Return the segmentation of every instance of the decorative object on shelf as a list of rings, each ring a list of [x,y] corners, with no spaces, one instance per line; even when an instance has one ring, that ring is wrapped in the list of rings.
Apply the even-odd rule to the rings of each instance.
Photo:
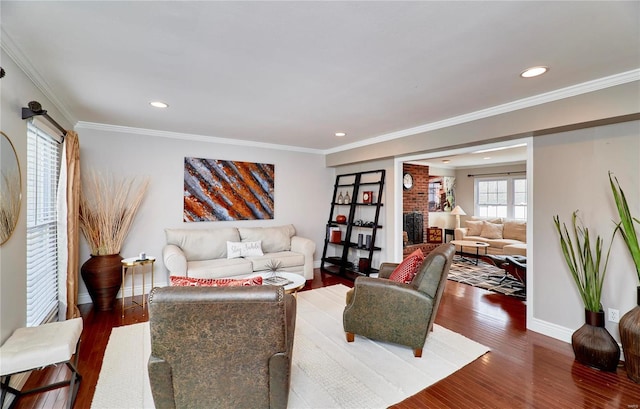
[[[372,236],[370,235],[366,235],[366,247],[367,249],[371,249],[372,247]]]
[[[2,159],[0,165],[0,245],[6,242],[11,236],[17,223],[19,215],[21,203],[21,177],[18,159],[13,144],[4,132],[0,132],[0,152]]]
[[[406,190],[410,190],[413,186],[413,177],[410,172],[406,172],[403,176],[403,188]]]
[[[460,216],[462,215],[466,215],[466,212],[458,205],[457,204],[453,210],[452,210],[450,214],[453,215],[455,215],[456,219],[456,228],[460,228]]]
[[[367,258],[359,258],[358,263],[358,270],[363,273],[368,273],[370,265],[369,259]]]
[[[338,198],[337,197],[337,202],[338,204],[342,204],[344,203],[344,199],[342,193],[343,192],[340,192]]]
[[[373,191],[364,191],[363,194],[363,203],[367,204],[371,204],[373,201]]]
[[[428,243],[442,243],[443,240],[442,229],[441,229],[437,227],[430,227],[428,228],[427,229],[427,239]]]
[[[625,366],[628,377],[636,383],[640,383],[640,286],[636,286],[637,293],[636,306],[622,316],[619,323],[619,329],[621,341],[625,359]],[[617,178],[612,178],[611,172],[609,172],[610,183],[617,209],[621,220],[618,224],[616,232],[620,232],[627,247],[632,257],[638,280],[640,281],[640,249],[637,232],[634,223],[640,224],[640,220],[631,216],[626,197],[619,184]]]
[[[572,344],[576,361],[584,365],[601,370],[615,372],[620,358],[620,349],[617,343],[604,326],[604,313],[600,300],[611,247],[611,242],[602,266],[603,241],[599,235],[595,237],[595,248],[593,248],[589,229],[585,227],[579,218],[577,209],[572,216],[572,235],[564,224],[560,224],[559,216],[554,216],[553,220],[558,233],[565,260],[575,282],[585,307],[585,324],[572,334]]]
[[[148,186],[148,179],[136,183],[136,178],[116,178],[112,176],[103,176],[92,171],[84,182],[80,196],[80,228],[91,250],[91,258],[81,266],[81,273],[95,307],[100,311],[111,310],[116,297],[122,283],[121,268],[121,262],[122,258],[119,254]]]
[[[346,192],[344,199],[344,204],[350,204],[351,200],[349,193],[350,192]]]
[[[336,222],[342,224],[346,223],[347,219],[345,215],[337,215],[336,218]]]
[[[342,234],[340,229],[336,227],[332,228],[330,228],[330,242],[335,243],[341,243],[342,237],[341,239]]]
[[[185,157],[184,162],[183,222],[194,222],[248,220],[262,220],[274,218],[274,195],[275,165],[271,164]]]
[[[358,239],[357,246],[358,248],[362,248],[363,246],[364,235],[361,233],[359,234],[358,235]]]

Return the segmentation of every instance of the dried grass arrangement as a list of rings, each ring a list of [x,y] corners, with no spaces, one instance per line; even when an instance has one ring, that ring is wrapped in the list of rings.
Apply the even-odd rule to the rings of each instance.
[[[80,196],[80,228],[89,245],[92,255],[110,255],[119,253],[148,187],[148,178],[140,181],[135,178],[117,178],[112,175],[104,176],[93,171],[84,181]]]
[[[20,176],[18,172],[10,172],[6,174],[2,172],[2,180],[0,184],[1,188],[0,197],[0,243],[4,243],[11,235],[17,223],[20,209],[21,191],[20,180]]]

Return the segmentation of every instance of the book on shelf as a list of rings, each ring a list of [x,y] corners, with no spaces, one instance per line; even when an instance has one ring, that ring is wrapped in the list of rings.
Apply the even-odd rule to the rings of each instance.
[[[263,279],[263,284],[276,285],[281,286],[285,286],[289,284],[294,283],[288,279],[284,277],[278,276],[271,276],[273,277],[268,277]]]

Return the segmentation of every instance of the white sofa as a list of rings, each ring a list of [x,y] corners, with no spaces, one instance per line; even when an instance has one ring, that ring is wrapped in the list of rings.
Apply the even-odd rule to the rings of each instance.
[[[454,232],[454,236],[455,240],[466,240],[486,243],[490,245],[487,249],[487,254],[502,255],[518,255],[527,256],[526,233],[526,221],[521,221],[501,218],[484,220],[478,219],[472,219],[465,222],[466,227],[456,228]],[[461,251],[476,254],[476,249],[463,247]]]
[[[274,227],[233,227],[213,229],[165,229],[167,243],[163,250],[163,261],[171,276],[183,276],[195,278],[226,278],[231,277],[240,278],[249,276],[257,272],[266,271],[271,260],[280,262],[280,271],[300,273],[306,280],[313,279],[313,257],[315,250],[315,243],[309,239],[297,236],[293,224]],[[243,257],[228,258],[228,243],[260,242],[263,255],[250,255]]]

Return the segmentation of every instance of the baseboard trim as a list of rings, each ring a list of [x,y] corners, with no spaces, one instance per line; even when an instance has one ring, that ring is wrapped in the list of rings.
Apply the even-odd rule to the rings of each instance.
[[[527,329],[550,337],[567,343],[571,345],[571,339],[572,335],[575,330],[564,327],[538,319],[533,319],[527,324]],[[624,352],[622,348],[622,345],[618,342],[621,352],[621,356],[620,360],[624,362]]]

